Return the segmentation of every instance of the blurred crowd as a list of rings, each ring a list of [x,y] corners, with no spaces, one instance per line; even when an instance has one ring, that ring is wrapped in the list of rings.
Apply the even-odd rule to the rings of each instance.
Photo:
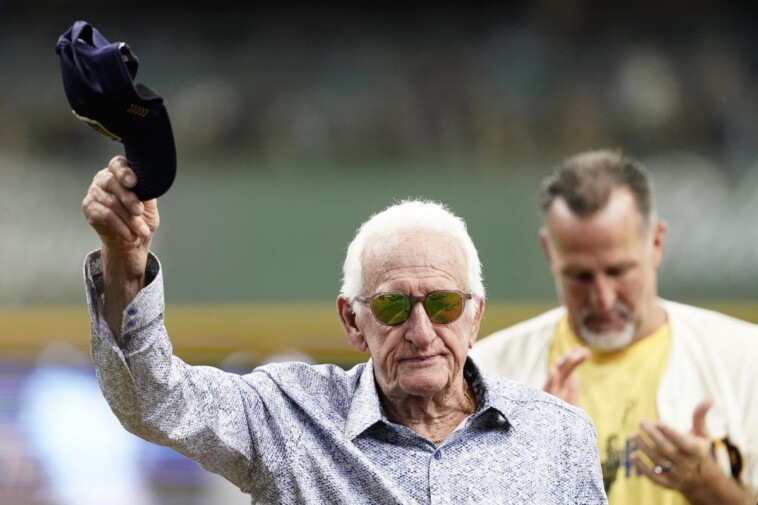
[[[252,7],[240,2],[214,2],[214,6],[170,2],[146,6],[117,3],[107,9],[90,1],[64,7],[64,2],[6,0],[0,4],[0,148],[77,154],[100,148],[102,143],[67,117],[53,45],[56,39],[77,19],[87,19],[112,41],[127,40],[142,62],[138,78],[167,97],[181,155],[238,155],[273,161],[308,159],[464,158],[502,164],[504,170],[519,168],[503,161],[515,158],[553,158],[594,146],[618,146],[641,157],[663,150],[691,150],[716,159],[729,170],[744,170],[755,159],[758,130],[758,65],[749,4],[734,2],[647,2],[619,5],[596,2],[511,1],[496,7],[442,8],[420,3],[346,9],[330,5],[292,8]]]

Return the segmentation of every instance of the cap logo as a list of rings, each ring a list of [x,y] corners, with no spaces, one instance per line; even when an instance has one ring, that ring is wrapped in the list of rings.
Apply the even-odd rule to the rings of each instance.
[[[145,107],[134,104],[129,104],[129,107],[126,112],[143,118],[149,114],[149,109]]]
[[[99,122],[93,119],[78,115],[75,111],[72,110],[72,113],[80,120],[101,134],[110,139],[115,141],[122,142],[122,138],[118,136],[111,132],[106,128]]]

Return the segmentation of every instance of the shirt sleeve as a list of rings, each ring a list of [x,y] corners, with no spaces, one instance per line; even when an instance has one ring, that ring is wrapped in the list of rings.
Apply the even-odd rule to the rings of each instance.
[[[159,260],[151,253],[147,267],[147,284],[124,311],[122,335],[117,342],[103,316],[103,299],[102,260],[99,252],[93,252],[85,260],[85,281],[91,321],[90,341],[92,356],[101,389],[113,412],[127,430],[151,442],[170,447],[198,462],[207,470],[221,474],[245,492],[257,495],[268,485],[294,434],[281,432],[286,428],[275,422],[278,413],[272,411],[280,402],[267,402],[265,397],[276,394],[277,388],[266,373],[250,373],[244,378],[213,367],[191,366],[174,356],[164,323],[164,301],[162,277]]]
[[[596,505],[608,503],[605,491],[598,448],[594,426],[586,414],[582,414],[585,422],[577,422],[576,426],[578,433],[571,439],[574,443],[574,457],[576,470],[575,491],[575,496],[572,502],[578,505]]]

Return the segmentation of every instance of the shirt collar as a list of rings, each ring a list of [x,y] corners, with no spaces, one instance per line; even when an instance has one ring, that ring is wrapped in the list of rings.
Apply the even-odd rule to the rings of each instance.
[[[345,436],[351,440],[358,436],[370,427],[378,422],[389,423],[381,407],[375,379],[372,360],[369,359],[360,375],[347,417],[345,429]],[[482,373],[477,364],[468,356],[464,368],[464,375],[469,382],[476,400],[477,412],[473,415],[476,417],[493,408],[503,420],[509,420],[509,415],[514,415],[517,403],[506,395],[490,393],[497,390],[490,377]]]
[[[468,357],[464,370],[464,374],[471,386],[476,399],[477,407],[475,418],[490,410],[495,410],[503,419],[508,420],[510,416],[514,415],[517,404],[507,395],[499,394],[502,389],[493,383],[493,377],[483,373],[479,367],[470,356]]]
[[[387,422],[382,410],[376,386],[373,368],[373,363],[370,358],[364,368],[359,378],[357,387],[353,396],[346,422],[345,431],[346,437],[351,440],[358,436],[371,426],[378,422]]]

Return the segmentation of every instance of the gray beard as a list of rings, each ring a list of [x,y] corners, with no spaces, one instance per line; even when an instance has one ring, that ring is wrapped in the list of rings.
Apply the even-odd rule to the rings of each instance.
[[[597,333],[587,329],[584,325],[580,325],[579,330],[579,335],[584,342],[590,347],[595,350],[603,351],[607,352],[620,350],[627,347],[633,342],[635,331],[635,326],[630,320],[620,332],[611,332]]]

